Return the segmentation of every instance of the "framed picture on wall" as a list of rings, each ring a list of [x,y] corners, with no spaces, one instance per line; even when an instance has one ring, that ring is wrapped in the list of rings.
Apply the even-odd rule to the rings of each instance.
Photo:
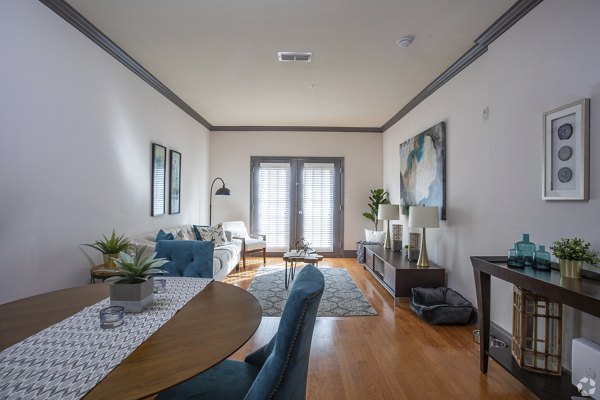
[[[165,197],[166,175],[166,147],[160,145],[152,142],[151,159],[151,216],[157,216],[165,214]]]
[[[169,214],[176,214],[180,213],[180,199],[181,177],[181,153],[170,149],[170,173],[169,186],[170,190],[169,201]]]
[[[549,111],[543,114],[543,188],[542,199],[547,200],[588,200],[589,162],[589,99],[583,99]]]

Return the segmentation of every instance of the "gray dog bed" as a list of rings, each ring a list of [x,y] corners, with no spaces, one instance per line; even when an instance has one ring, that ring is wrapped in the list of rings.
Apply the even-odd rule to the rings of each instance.
[[[418,288],[411,288],[412,292],[410,307],[415,313],[428,322],[434,324],[464,324],[472,322],[473,305],[459,294],[451,289],[443,287],[435,288]]]

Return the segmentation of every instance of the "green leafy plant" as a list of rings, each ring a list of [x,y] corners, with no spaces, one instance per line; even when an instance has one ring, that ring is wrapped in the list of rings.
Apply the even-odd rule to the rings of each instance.
[[[374,189],[370,190],[371,194],[369,197],[370,202],[368,205],[371,211],[362,213],[363,216],[373,222],[375,226],[375,230],[377,230],[379,222],[377,218],[379,205],[382,204],[390,204],[388,197],[388,193],[383,190],[385,189]]]
[[[596,252],[590,250],[591,245],[590,243],[578,238],[562,238],[559,240],[554,242],[551,248],[553,255],[560,259],[570,260],[583,261],[595,266],[600,262]]]
[[[146,250],[146,246],[136,248],[133,256],[124,252],[120,252],[119,257],[114,259],[114,263],[116,267],[115,272],[119,275],[108,278],[106,281],[112,281],[122,283],[140,283],[146,280],[148,276],[155,274],[162,274],[164,271],[161,267],[169,261],[163,258],[156,258],[156,252],[145,256]]]
[[[84,245],[95,249],[99,251],[104,254],[117,254],[123,251],[127,250],[130,245],[129,240],[124,235],[117,236],[114,229],[109,239],[104,235],[102,235],[103,239],[90,244],[84,244]]]

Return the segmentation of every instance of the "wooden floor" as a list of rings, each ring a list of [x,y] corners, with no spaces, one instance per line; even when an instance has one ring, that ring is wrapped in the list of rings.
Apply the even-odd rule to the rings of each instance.
[[[312,344],[309,369],[307,399],[429,399],[538,399],[491,359],[488,375],[481,374],[479,370],[479,347],[472,339],[473,326],[433,326],[418,318],[409,310],[408,299],[402,299],[399,305],[395,305],[393,299],[367,271],[353,259],[326,259],[318,265],[322,267],[346,268],[355,282],[379,314],[375,316],[353,317],[317,317]],[[264,317],[254,337],[231,357],[242,360],[245,355],[269,341],[277,329],[280,318]],[[231,273],[224,281],[244,288],[248,287],[258,269],[262,264],[262,259],[249,257],[249,263],[245,271]],[[267,266],[284,266],[280,258],[268,258]]]

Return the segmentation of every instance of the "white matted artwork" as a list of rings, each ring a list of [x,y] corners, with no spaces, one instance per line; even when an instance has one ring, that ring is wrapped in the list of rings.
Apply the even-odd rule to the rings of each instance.
[[[543,166],[543,188],[542,199],[547,200],[588,200],[589,160],[589,99],[583,99],[547,112],[543,114],[543,145],[544,149]]]

